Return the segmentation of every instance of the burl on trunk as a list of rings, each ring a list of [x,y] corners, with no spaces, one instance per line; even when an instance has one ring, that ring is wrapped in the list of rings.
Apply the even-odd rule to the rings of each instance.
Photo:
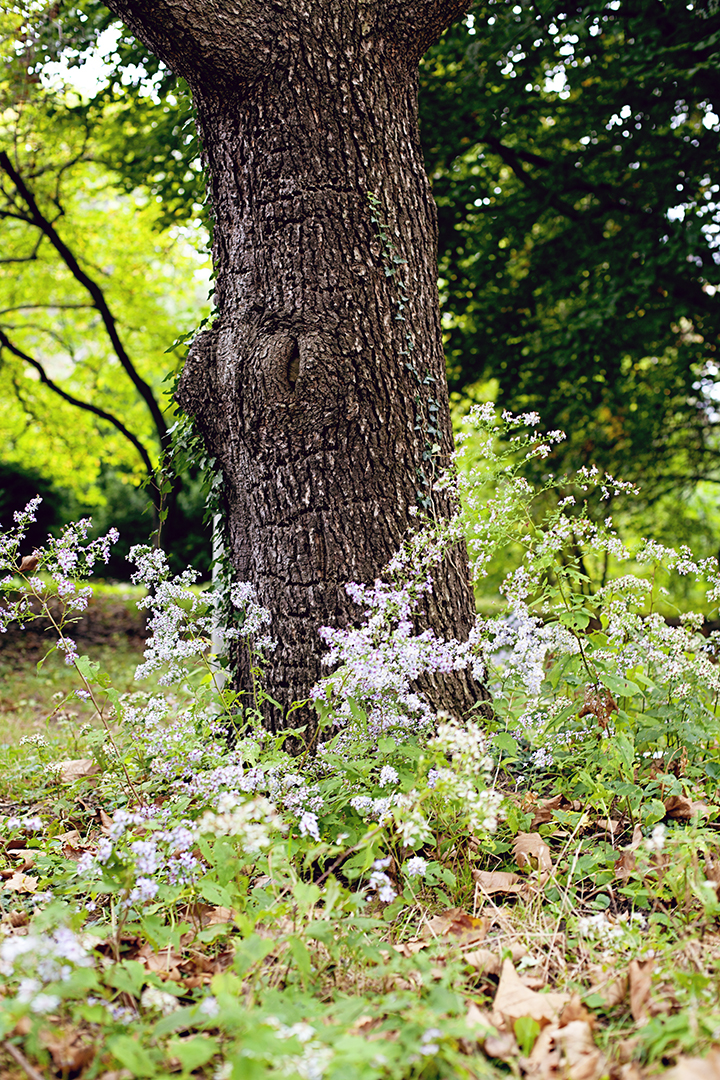
[[[269,674],[269,691],[284,707],[306,696],[321,672],[318,625],[345,625],[358,615],[344,589],[346,581],[374,581],[412,523],[411,510],[430,497],[431,471],[447,462],[452,440],[436,286],[436,219],[419,143],[417,120],[417,64],[423,52],[467,5],[464,0],[111,0],[108,5],[192,88],[211,193],[217,313],[212,328],[198,335],[190,351],[178,395],[223,469],[229,550],[237,579],[251,581],[273,618],[272,632],[278,643]],[[464,552],[438,570],[431,618],[437,634],[465,637],[475,615]],[[445,690],[449,709],[469,706],[477,689],[464,680]],[[388,262],[374,215],[386,221],[397,262]],[[434,495],[437,512],[449,509]],[[369,195],[380,202],[375,215]]]

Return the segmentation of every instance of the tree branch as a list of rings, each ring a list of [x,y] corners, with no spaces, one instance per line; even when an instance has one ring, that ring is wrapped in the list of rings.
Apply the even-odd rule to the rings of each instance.
[[[428,48],[437,42],[445,29],[458,17],[468,11],[473,0],[387,0],[383,5],[382,23],[384,35],[401,45],[408,58],[417,64]]]
[[[34,304],[25,304],[17,305],[0,310],[0,316],[11,313],[28,310],[47,310],[51,311],[58,310],[85,310],[94,308],[94,304],[68,303],[56,303]],[[0,262],[7,261],[19,261],[17,260],[0,260]]]
[[[252,0],[150,0],[110,0],[107,6],[122,19],[138,38],[144,44],[175,73],[185,78],[191,87],[203,80],[218,83],[224,78],[252,78],[270,70],[278,45],[278,31],[284,18],[277,6]]]
[[[21,176],[15,169],[7,153],[3,151],[0,155],[0,167],[5,171],[30,211],[30,221],[51,243],[74,278],[92,297],[93,305],[100,315],[115,353],[123,369],[150,412],[162,446],[168,444],[168,431],[162,412],[148,383],[140,376],[125,349],[120,337],[115,319],[106,300],[102,289],[82,268],[74,255],[58,234],[53,225],[42,213],[34,197]]]
[[[0,329],[0,351],[5,348],[19,359],[33,367],[38,373],[40,382],[64,400],[73,405],[91,413],[114,426],[134,447],[142,459],[150,478],[154,478],[154,469],[148,453],[145,447],[140,441],[121,421],[111,414],[96,406],[70,395],[49,378],[42,364],[12,343],[2,329]]]

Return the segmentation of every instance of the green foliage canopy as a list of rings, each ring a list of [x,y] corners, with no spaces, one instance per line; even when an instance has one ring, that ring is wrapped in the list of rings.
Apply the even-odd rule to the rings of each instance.
[[[440,215],[440,268],[450,382],[456,389],[480,379],[497,379],[501,401],[511,409],[538,408],[545,422],[569,432],[565,464],[594,461],[623,475],[655,480],[655,492],[690,479],[717,475],[715,379],[720,318],[718,238],[720,231],[717,162],[720,121],[720,16],[711,5],[673,0],[595,0],[500,3],[490,0],[475,7],[467,25],[453,27],[423,63],[421,106],[425,151]]]

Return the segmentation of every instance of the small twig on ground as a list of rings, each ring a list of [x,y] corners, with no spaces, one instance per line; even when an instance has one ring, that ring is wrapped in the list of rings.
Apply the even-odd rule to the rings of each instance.
[[[3,1048],[15,1061],[24,1071],[31,1080],[45,1080],[45,1077],[29,1062],[18,1048],[8,1041],[3,1041]]]

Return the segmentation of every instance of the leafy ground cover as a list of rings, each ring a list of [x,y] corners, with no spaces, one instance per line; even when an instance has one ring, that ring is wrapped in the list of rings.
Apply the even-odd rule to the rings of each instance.
[[[294,754],[261,727],[264,666],[272,660],[272,625],[247,583],[228,583],[225,598],[194,590],[191,573],[172,578],[160,551],[136,548],[137,580],[149,622],[136,684],[80,654],[72,622],[90,599],[80,579],[106,556],[103,540],[88,543],[81,523],[32,556],[22,551],[23,516],[3,539],[6,625],[52,616],[67,690],[94,718],[4,738],[0,942],[0,1054],[5,1075],[76,1077],[369,1078],[513,1076],[637,1080],[662,1071],[678,1080],[720,1072],[720,877],[717,635],[706,624],[720,593],[719,566],[647,541],[629,554],[611,527],[589,518],[583,497],[617,491],[620,483],[588,472],[532,490],[519,473],[524,457],[549,458],[558,432],[541,438],[534,417],[498,423],[484,407],[470,418],[483,458],[467,470],[458,462],[464,509],[453,522],[424,522],[374,587],[352,585],[361,617],[350,631],[323,630],[329,671],[312,698],[322,737],[316,749]],[[478,576],[504,544],[520,545],[525,553],[504,582],[505,611],[480,620],[468,642],[444,642],[413,628],[413,612],[431,584],[432,567],[463,530]],[[435,714],[414,688],[420,673],[449,673],[465,665],[486,680],[494,709],[459,719]],[[250,650],[257,684],[241,699],[224,686],[207,642],[221,630]],[[656,606],[673,575],[690,578],[706,599],[704,611],[670,620]],[[587,566],[630,557],[636,573],[608,578],[590,592]],[[52,713],[57,675],[38,686],[36,701]]]

